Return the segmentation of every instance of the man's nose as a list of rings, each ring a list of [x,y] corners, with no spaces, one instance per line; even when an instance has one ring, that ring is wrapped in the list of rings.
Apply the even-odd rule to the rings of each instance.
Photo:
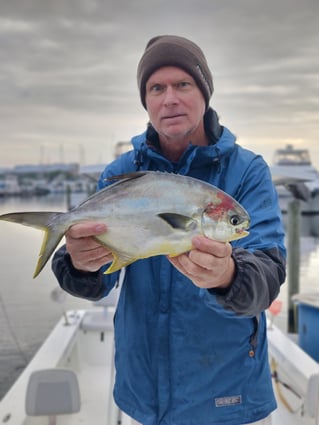
[[[178,103],[178,97],[175,89],[173,88],[175,87],[167,87],[167,88],[165,92],[165,96],[164,101],[165,106],[169,106],[174,105]]]

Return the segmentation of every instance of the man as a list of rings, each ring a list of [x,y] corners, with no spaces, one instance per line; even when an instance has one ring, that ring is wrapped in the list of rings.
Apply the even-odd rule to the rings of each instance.
[[[100,179],[99,190],[106,185],[105,179],[110,176],[138,170],[157,170],[188,175],[210,182],[236,198],[249,212],[251,219],[250,236],[231,243],[221,243],[202,237],[194,237],[192,251],[170,259],[160,256],[138,261],[127,267],[115,318],[116,367],[115,400],[119,407],[136,421],[144,425],[236,425],[252,423],[269,423],[269,415],[276,407],[268,364],[265,311],[276,297],[285,278],[285,258],[284,237],[276,195],[269,170],[262,158],[236,144],[234,135],[219,123],[217,115],[209,106],[213,88],[212,76],[203,53],[197,45],[185,38],[174,36],[159,36],[150,40],[138,65],[137,77],[141,100],[148,113],[150,122],[145,133],[132,139],[133,150],[120,156],[106,168]],[[112,252],[94,241],[93,236],[108,231],[105,225],[88,222],[72,226],[66,234],[66,245],[57,252],[53,260],[53,269],[62,287],[71,294],[94,300],[107,296],[116,283],[120,274],[102,275],[112,257]]]

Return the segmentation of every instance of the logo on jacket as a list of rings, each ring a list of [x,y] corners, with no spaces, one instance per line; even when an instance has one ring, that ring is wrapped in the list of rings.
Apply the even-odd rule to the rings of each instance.
[[[215,398],[215,406],[218,407],[226,407],[240,404],[242,403],[242,399],[241,395],[236,395],[234,396],[229,396],[225,397]]]

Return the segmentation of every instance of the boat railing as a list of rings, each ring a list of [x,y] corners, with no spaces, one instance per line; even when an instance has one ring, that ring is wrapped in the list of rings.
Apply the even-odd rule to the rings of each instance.
[[[319,418],[319,364],[296,344],[289,336],[285,334],[275,326],[268,327],[268,339],[270,362],[275,373],[275,378],[280,381],[280,374],[284,379],[286,388],[289,387],[291,391],[295,394],[300,401],[300,414],[308,415],[311,418]],[[289,402],[283,398],[281,401],[289,411]],[[279,396],[281,396],[280,389]]]

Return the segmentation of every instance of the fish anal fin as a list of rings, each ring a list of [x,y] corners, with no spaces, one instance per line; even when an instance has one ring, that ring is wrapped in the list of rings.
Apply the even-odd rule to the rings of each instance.
[[[191,217],[175,213],[161,213],[157,215],[166,222],[174,229],[178,229],[186,231],[194,230],[197,226],[197,222]]]
[[[103,274],[109,274],[117,271],[124,267],[125,267],[137,260],[137,258],[128,257],[127,255],[123,255],[119,254],[113,252],[114,259],[113,260],[113,261]]]

